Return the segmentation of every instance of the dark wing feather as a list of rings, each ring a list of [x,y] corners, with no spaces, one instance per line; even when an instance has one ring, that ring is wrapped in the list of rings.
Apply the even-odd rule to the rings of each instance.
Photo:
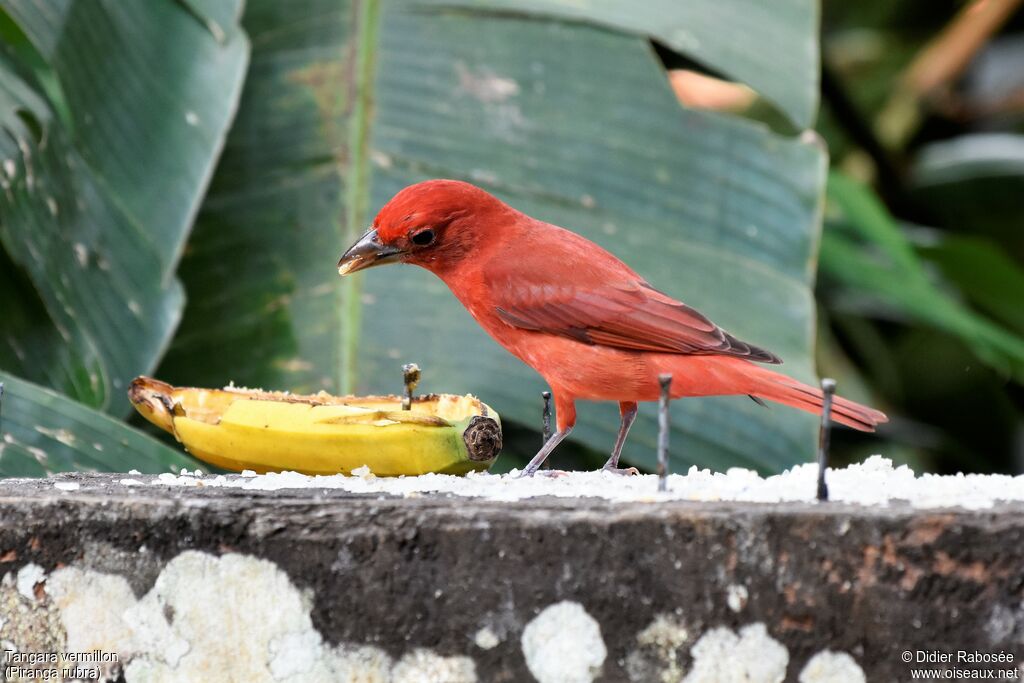
[[[770,352],[739,340],[717,326],[696,310],[656,290],[642,280],[585,287],[569,284],[528,284],[506,281],[494,289],[497,313],[504,322],[518,328],[560,335],[586,343],[631,350],[686,354],[715,354],[735,356],[766,363],[781,363],[780,359]]]

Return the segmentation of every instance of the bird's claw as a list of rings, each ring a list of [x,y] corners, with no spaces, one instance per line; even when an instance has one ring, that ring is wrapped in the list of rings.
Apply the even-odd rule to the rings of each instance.
[[[541,470],[537,472],[538,475],[554,478],[566,477],[569,476],[569,472],[561,470],[548,469],[550,470]]]
[[[548,477],[564,477],[569,475],[568,472],[560,470],[537,470],[532,472],[524,469],[516,478],[530,478],[536,475]]]
[[[602,471],[618,475],[631,476],[638,475],[640,474],[639,470],[635,467],[621,468],[604,466]]]

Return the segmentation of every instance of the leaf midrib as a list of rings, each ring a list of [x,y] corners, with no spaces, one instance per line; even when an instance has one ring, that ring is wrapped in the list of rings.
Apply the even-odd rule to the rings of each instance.
[[[343,162],[342,177],[345,181],[344,203],[345,214],[341,229],[341,240],[344,246],[354,242],[362,232],[368,211],[370,188],[369,144],[372,119],[372,96],[375,79],[375,70],[380,14],[379,0],[367,0],[353,3],[357,14],[356,32],[353,38],[356,42],[355,61],[353,70],[355,98],[352,107],[348,133],[348,154]],[[338,375],[336,384],[341,393],[354,393],[357,380],[357,359],[361,322],[361,305],[360,296],[362,280],[360,276],[340,278],[337,285],[340,338],[336,368]]]

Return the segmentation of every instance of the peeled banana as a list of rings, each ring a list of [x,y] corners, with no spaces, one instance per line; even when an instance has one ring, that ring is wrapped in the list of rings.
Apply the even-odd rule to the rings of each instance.
[[[306,396],[237,388],[211,389],[175,387],[151,378],[138,376],[129,387],[129,399],[144,418],[174,435],[194,457],[219,467],[239,471],[247,469],[259,472],[292,470],[308,474],[347,474],[365,465],[377,476],[417,475],[431,472],[457,474],[488,469],[500,452],[502,443],[500,419],[493,409],[472,396],[432,395],[413,397],[408,410],[402,410],[402,399],[396,396],[338,397],[322,393]]]

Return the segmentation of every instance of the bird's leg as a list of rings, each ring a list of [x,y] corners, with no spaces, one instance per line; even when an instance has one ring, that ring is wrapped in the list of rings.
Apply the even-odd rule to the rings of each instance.
[[[533,458],[520,475],[520,477],[532,477],[559,443],[571,433],[573,426],[568,426],[555,432],[545,443],[541,449]]]
[[[611,456],[601,470],[619,474],[624,474],[631,475],[639,473],[637,469],[633,467],[627,468],[619,468],[618,463],[624,443],[626,439],[628,432],[636,417],[638,412],[638,404],[635,402],[624,401],[619,403],[621,419],[620,426],[616,441]]]
[[[519,477],[532,477],[537,470],[562,440],[571,433],[576,421],[576,414],[574,402],[571,396],[567,398],[565,392],[553,391],[556,414],[556,423],[557,431],[547,439],[540,450],[521,473]],[[546,470],[545,474],[555,472]]]

